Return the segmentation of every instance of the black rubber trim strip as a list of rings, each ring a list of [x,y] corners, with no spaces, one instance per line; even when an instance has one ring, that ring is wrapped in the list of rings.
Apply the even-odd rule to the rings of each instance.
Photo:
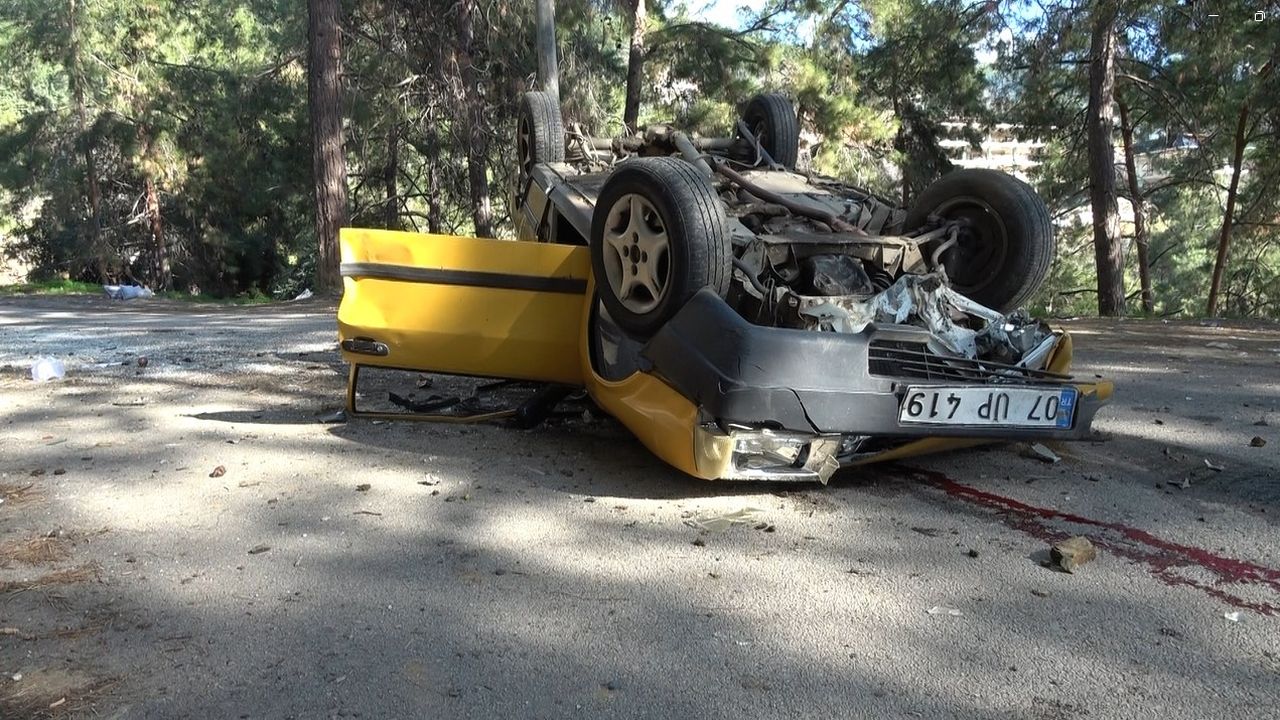
[[[585,279],[566,278],[553,278],[489,272],[424,268],[378,263],[342,263],[339,270],[344,277],[360,277],[444,285],[452,285],[573,294],[585,294],[587,284]]]

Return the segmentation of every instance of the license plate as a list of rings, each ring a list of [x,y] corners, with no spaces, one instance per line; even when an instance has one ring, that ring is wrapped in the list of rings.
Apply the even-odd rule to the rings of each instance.
[[[1073,422],[1078,391],[1073,387],[1050,388],[931,387],[910,386],[907,390],[900,409],[899,424],[1046,428],[1071,429]]]

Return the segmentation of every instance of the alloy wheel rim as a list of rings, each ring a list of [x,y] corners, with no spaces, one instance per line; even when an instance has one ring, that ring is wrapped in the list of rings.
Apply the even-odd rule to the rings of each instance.
[[[650,201],[638,194],[631,193],[622,196],[610,207],[605,226],[602,249],[606,277],[613,294],[626,309],[637,314],[645,314],[657,307],[667,295],[671,281],[670,244],[667,229],[661,215]]]

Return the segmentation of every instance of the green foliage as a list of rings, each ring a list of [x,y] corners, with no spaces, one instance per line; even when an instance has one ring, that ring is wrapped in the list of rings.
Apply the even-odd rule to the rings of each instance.
[[[102,282],[146,280],[153,239],[144,196],[147,180],[157,187],[164,236],[176,286],[224,296],[267,287],[282,267],[278,258],[309,245],[309,167],[305,137],[305,75],[297,62],[280,62],[293,48],[276,44],[285,26],[300,27],[297,16],[285,14],[266,3],[190,3],[167,0],[46,3],[40,0],[11,0],[0,57],[11,67],[29,67],[0,81],[0,125],[0,183],[10,216],[17,219],[8,249],[32,267],[37,278],[64,274]],[[93,246],[94,220],[89,193],[89,153],[101,195],[97,222],[102,242]]]
[[[1280,289],[1280,257],[1275,230],[1280,216],[1280,126],[1280,77],[1274,72],[1280,43],[1280,24],[1229,21],[1225,18],[1249,18],[1253,13],[1245,3],[1177,5],[1149,1],[1118,4],[1121,45],[1117,66],[1117,98],[1131,109],[1140,183],[1150,238],[1150,270],[1156,315],[1202,315],[1222,232],[1237,139],[1246,143],[1219,308],[1226,315],[1275,317]],[[1090,182],[1086,171],[1083,114],[1087,99],[1088,13],[1096,4],[1057,2],[1041,5],[1042,13],[1028,12],[1029,3],[1015,3],[1008,9],[1010,22],[1018,26],[1013,47],[999,67],[1003,86],[1022,87],[1010,95],[1009,112],[1028,134],[1052,140],[1036,178],[1039,191],[1059,214],[1068,215],[1083,203]],[[1046,306],[1076,314],[1086,312],[1097,296],[1082,291],[1095,283],[1087,232],[1067,226],[1062,234],[1058,264],[1042,299]],[[1127,248],[1126,288],[1138,288],[1137,252]],[[1128,195],[1127,177],[1121,169],[1121,195]],[[1244,134],[1237,138],[1238,121],[1245,113]],[[1131,237],[1134,225],[1126,223],[1122,230]]]
[[[0,0],[0,59],[12,70],[0,77],[0,245],[35,269],[35,277],[94,281],[151,281],[163,248],[177,293],[249,298],[294,296],[311,285],[316,263],[306,73],[306,4],[291,0]],[[802,165],[908,201],[951,166],[941,145],[943,121],[1015,122],[1023,135],[1049,141],[1033,180],[1061,222],[1060,253],[1039,304],[1055,314],[1088,312],[1096,300],[1089,231],[1080,212],[1089,183],[1083,154],[1090,11],[1106,0],[971,2],[964,0],[772,0],[731,29],[701,23],[677,0],[649,1],[640,123],[671,122],[708,136],[730,130],[743,102],[761,90],[792,95],[802,122]],[[1280,315],[1280,75],[1275,72],[1280,23],[1206,23],[1206,6],[1142,1],[1119,4],[1121,48],[1116,95],[1131,108],[1137,149],[1150,168],[1143,184],[1156,315],[1201,312],[1221,232],[1237,119],[1247,106],[1247,138],[1221,305],[1233,315]],[[483,172],[498,234],[510,232],[507,196],[513,166],[512,120],[519,94],[534,87],[532,3],[482,3],[470,46],[460,46],[457,4],[431,0],[343,0],[344,108],[351,223],[411,230],[471,233],[475,193],[468,176],[469,150],[477,139],[462,109],[479,97]],[[633,4],[616,0],[561,0],[557,5],[562,105],[570,130],[607,136],[621,132]],[[457,61],[464,50],[476,63],[475,85],[464,86]],[[996,65],[980,64],[976,50],[994,44],[1003,49]],[[1231,0],[1215,12],[1245,14],[1243,0]],[[1129,288],[1137,288],[1136,253],[1129,248]],[[157,189],[158,211],[153,218],[146,204],[148,186]]]
[[[101,285],[78,281],[61,279],[19,283],[11,285],[0,285],[0,297],[6,297],[20,295],[68,295],[99,294],[103,292]]]

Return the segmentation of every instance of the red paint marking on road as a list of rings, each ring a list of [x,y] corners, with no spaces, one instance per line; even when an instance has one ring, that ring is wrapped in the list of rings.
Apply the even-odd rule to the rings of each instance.
[[[1061,540],[1070,534],[1049,526],[1046,521],[1054,520],[1097,528],[1106,532],[1089,536],[1096,544],[1126,559],[1148,565],[1156,578],[1169,585],[1193,587],[1232,606],[1268,615],[1280,615],[1280,606],[1269,603],[1247,600],[1224,590],[1221,586],[1233,584],[1259,585],[1280,593],[1280,570],[1222,556],[1199,548],[1166,541],[1145,531],[1119,523],[1100,521],[1074,514],[1036,506],[960,483],[939,472],[906,467],[912,474],[941,489],[949,495],[998,512],[1015,528],[1047,542]],[[1211,585],[1188,577],[1175,571],[1191,566],[1202,568],[1217,578]]]

